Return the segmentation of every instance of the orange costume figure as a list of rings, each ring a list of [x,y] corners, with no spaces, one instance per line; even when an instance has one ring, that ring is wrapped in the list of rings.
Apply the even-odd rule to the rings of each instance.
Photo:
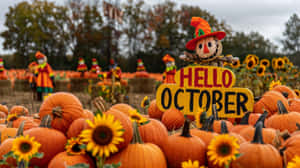
[[[174,80],[175,76],[176,70],[177,67],[176,67],[174,58],[172,57],[168,54],[167,54],[162,58],[164,59],[162,59],[166,66],[165,73],[164,71],[163,78],[163,83],[175,83],[175,78]]]
[[[120,67],[118,66],[117,65],[113,59],[111,59],[110,62],[109,68],[109,72],[107,74],[107,78],[112,78],[112,75],[114,75],[116,80],[120,81],[121,79],[122,71]]]
[[[6,80],[8,78],[5,72],[4,63],[2,58],[0,58],[0,81],[2,79]]]
[[[31,62],[28,66],[29,74],[30,72],[28,80],[31,88],[33,89],[34,88],[36,84],[36,80],[35,71],[37,67],[38,64],[35,62]]]
[[[87,71],[87,67],[83,58],[79,58],[77,69],[78,72],[83,72]]]
[[[141,72],[146,71],[146,70],[143,63],[142,59],[138,59],[137,62],[137,72]]]
[[[92,61],[92,66],[90,71],[94,73],[98,73],[101,72],[101,67],[99,66],[96,58],[93,58]]]
[[[37,67],[35,70],[36,80],[36,84],[38,96],[38,100],[42,100],[42,94],[45,93],[52,93],[53,91],[54,80],[54,76],[53,71],[51,67],[47,62],[47,58],[45,55],[38,51],[35,56],[36,56],[38,63]]]

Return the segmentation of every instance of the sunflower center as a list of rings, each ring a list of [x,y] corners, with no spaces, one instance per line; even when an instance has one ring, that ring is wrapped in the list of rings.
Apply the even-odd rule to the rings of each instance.
[[[142,118],[138,117],[140,116],[134,115],[130,117],[133,118],[131,119],[138,121]]]
[[[20,146],[20,150],[22,153],[26,153],[30,151],[32,149],[32,145],[31,144],[27,142],[23,142]]]
[[[233,66],[236,66],[237,64],[236,60],[235,62],[232,63]]]
[[[261,73],[263,72],[263,68],[259,68],[258,72]]]
[[[110,144],[111,140],[112,142],[113,137],[113,133],[111,129],[109,127],[105,126],[98,126],[94,131],[92,135],[92,139],[99,145],[103,145],[102,146]]]
[[[72,152],[77,153],[81,152],[81,149],[79,144],[74,144],[71,149],[72,149]]]
[[[228,144],[222,144],[217,148],[218,150],[218,155],[222,156],[226,156],[230,154],[232,149],[231,150],[231,146]]]
[[[8,121],[13,121],[19,118],[17,116],[13,116],[9,118]]]
[[[283,63],[282,61],[278,61],[278,65],[280,66],[284,64]]]
[[[249,61],[248,63],[248,67],[252,67],[253,65],[253,61]]]
[[[269,63],[265,62],[262,62],[263,65],[267,65]]]

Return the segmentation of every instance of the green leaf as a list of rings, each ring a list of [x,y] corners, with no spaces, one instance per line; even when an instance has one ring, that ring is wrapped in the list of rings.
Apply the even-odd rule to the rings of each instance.
[[[81,163],[71,166],[66,167],[68,168],[87,168],[91,167],[87,164],[83,163]]]
[[[115,164],[116,163],[110,164],[105,164],[103,168],[119,168],[121,165],[120,161],[119,163]]]
[[[6,159],[2,159],[4,160],[0,160],[0,165],[8,165],[8,162],[7,164]]]
[[[139,124],[141,125],[145,125],[151,122],[149,121],[151,120],[147,120],[146,122]]]
[[[86,149],[86,144],[82,144],[78,147],[81,149]]]
[[[238,158],[242,156],[244,154],[241,153],[239,153],[234,156],[237,158]]]
[[[13,151],[11,151],[9,152],[4,155],[3,154],[3,158],[6,160],[9,156],[10,157],[16,158],[16,157],[13,153]]]
[[[38,153],[40,152],[37,153],[32,156],[35,158],[40,158],[38,159],[43,158],[44,154],[45,153]]]

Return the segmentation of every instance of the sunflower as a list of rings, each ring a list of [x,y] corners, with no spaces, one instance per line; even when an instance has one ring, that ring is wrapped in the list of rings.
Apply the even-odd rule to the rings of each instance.
[[[232,68],[236,68],[240,67],[240,60],[233,62],[231,65]]]
[[[264,67],[269,67],[270,65],[270,61],[267,59],[262,59],[260,62],[260,64],[266,66]]]
[[[288,168],[299,168],[300,166],[300,157],[296,155],[292,160],[293,161],[288,162],[287,167]]]
[[[9,122],[13,121],[17,119],[18,119],[18,115],[15,113],[11,113],[13,114],[9,114],[6,119],[8,123]]]
[[[246,68],[249,70],[255,67],[256,63],[255,65],[255,59],[253,58],[251,58],[247,60],[246,63]]]
[[[81,148],[80,149],[80,145],[82,145],[82,143],[80,139],[78,138],[72,137],[74,138],[72,138],[68,140],[65,148],[67,153],[71,155],[81,155],[85,154],[85,150]]]
[[[141,107],[144,108],[150,104],[150,100],[149,100],[148,96],[145,96],[141,102]]]
[[[24,136],[17,137],[17,138],[13,140],[12,149],[11,149],[13,152],[15,156],[17,156],[19,162],[24,161],[28,162],[37,152],[38,154],[39,147],[40,149],[41,144],[36,141],[34,141],[34,137],[29,137],[27,134],[24,138]]]
[[[257,76],[261,77],[265,75],[265,73],[266,67],[264,66],[260,66],[257,70],[256,75],[257,73]]]
[[[140,114],[138,113],[136,109],[132,109],[134,110],[129,110],[129,116],[131,121],[133,122],[137,122],[138,124],[142,124],[148,121],[147,119]]]
[[[287,64],[290,62],[290,61],[288,57],[286,56],[284,56],[283,59],[286,65]]]
[[[193,162],[190,160],[186,161],[185,161],[181,163],[182,167],[183,168],[205,168],[205,166],[203,166],[199,167],[199,162],[197,161],[193,161]]]
[[[277,69],[277,63],[276,65],[277,60],[278,59],[274,58],[272,60],[272,67],[273,69]]]
[[[283,69],[285,64],[284,60],[282,58],[278,58],[276,61],[276,67],[279,69]]]
[[[255,61],[255,65],[259,64],[259,57],[255,55],[253,55],[253,57]]]
[[[109,114],[110,115],[103,114],[102,117],[99,113],[98,115],[94,117],[94,121],[86,120],[86,121],[90,127],[90,128],[82,131],[80,135],[80,138],[82,138],[82,142],[87,143],[86,149],[87,151],[91,151],[93,156],[99,155],[97,156],[103,157],[103,156],[107,157],[112,153],[118,152],[118,147],[117,149],[116,145],[125,140],[121,137],[124,133],[124,131],[120,121],[114,119],[114,116]]]
[[[296,89],[294,89],[294,91],[296,94],[299,99],[300,97],[300,90]]]
[[[281,85],[281,84],[280,80],[276,81],[273,80],[270,84],[269,86],[269,90],[271,90],[276,86]]]
[[[206,118],[206,115],[204,110],[203,109],[199,109],[196,113],[195,115],[195,119],[196,125],[198,128],[201,128]]]
[[[224,68],[226,66],[231,66],[231,63],[225,62],[223,64]]]
[[[239,154],[239,147],[238,140],[234,137],[227,134],[223,134],[215,137],[210,143],[208,147],[208,151],[207,154],[209,158],[210,161],[213,161],[213,164],[216,165],[222,166],[227,165],[232,161],[236,159],[238,154]]]

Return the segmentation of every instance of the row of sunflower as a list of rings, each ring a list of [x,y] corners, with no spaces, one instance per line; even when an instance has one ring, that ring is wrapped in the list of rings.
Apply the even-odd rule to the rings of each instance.
[[[273,58],[272,61],[265,59],[260,60],[258,56],[252,54],[248,54],[243,62],[238,61],[232,64],[226,64],[223,66],[231,68],[236,75],[236,79],[243,79],[236,81],[236,86],[240,87],[244,87],[248,88],[253,91],[255,96],[259,96],[269,89],[268,85],[269,86],[272,81],[281,81],[281,83],[285,85],[292,86],[299,91],[300,87],[300,77],[299,79],[300,74],[299,67],[293,65],[293,64],[287,57],[283,57]]]

